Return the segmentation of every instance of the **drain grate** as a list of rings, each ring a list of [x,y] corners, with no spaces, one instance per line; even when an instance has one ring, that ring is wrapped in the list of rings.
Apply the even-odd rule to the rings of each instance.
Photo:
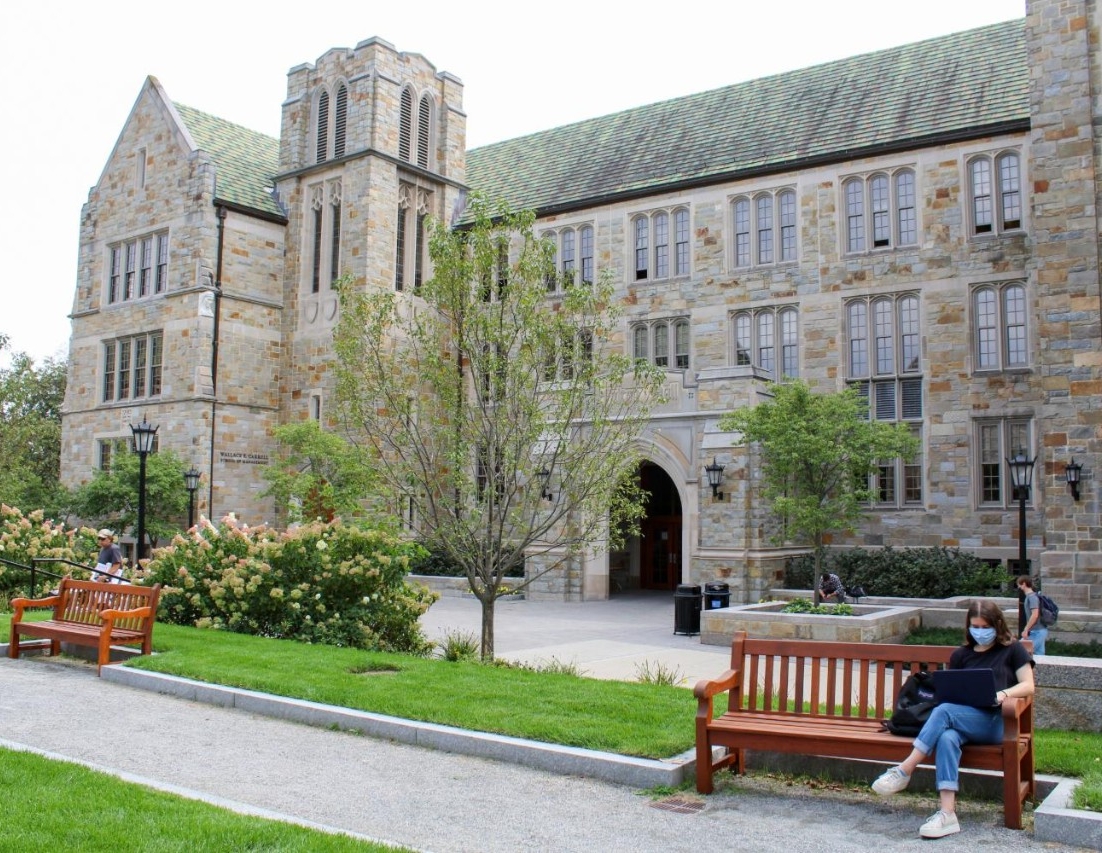
[[[657,800],[650,803],[651,808],[669,811],[680,814],[694,814],[703,810],[705,805],[704,801],[679,797],[668,797],[661,800]]]

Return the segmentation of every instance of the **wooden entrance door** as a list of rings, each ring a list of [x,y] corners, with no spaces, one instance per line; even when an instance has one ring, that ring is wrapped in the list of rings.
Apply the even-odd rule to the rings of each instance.
[[[682,526],[680,518],[648,518],[643,521],[641,528],[642,561],[641,570],[641,588],[646,589],[673,589],[681,580],[681,542]]]

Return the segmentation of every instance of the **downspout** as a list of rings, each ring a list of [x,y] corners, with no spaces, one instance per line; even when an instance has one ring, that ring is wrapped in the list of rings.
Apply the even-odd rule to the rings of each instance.
[[[217,205],[217,252],[214,288],[211,363],[211,385],[212,391],[210,437],[208,512],[208,519],[214,519],[213,501],[217,396],[217,381],[220,311],[220,304],[222,292],[222,281],[224,238],[224,225],[227,214],[225,205]]]

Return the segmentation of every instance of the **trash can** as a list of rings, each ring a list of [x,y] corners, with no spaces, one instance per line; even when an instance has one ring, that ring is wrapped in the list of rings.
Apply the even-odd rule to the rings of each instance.
[[[723,608],[730,606],[730,597],[729,584],[725,582],[717,582],[706,582],[704,591],[705,609],[709,610]]]
[[[682,584],[677,586],[674,597],[675,617],[674,634],[695,635],[700,633],[701,589],[700,585]]]

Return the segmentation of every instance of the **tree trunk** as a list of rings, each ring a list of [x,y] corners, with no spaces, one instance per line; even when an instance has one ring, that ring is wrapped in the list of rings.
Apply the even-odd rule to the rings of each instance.
[[[486,661],[492,661],[494,657],[494,610],[496,602],[496,597],[493,592],[487,589],[481,601],[482,607],[481,646],[481,660]]]
[[[814,573],[813,582],[813,605],[818,606],[821,601],[820,587],[822,574],[822,541],[820,536],[815,536],[815,544]]]

